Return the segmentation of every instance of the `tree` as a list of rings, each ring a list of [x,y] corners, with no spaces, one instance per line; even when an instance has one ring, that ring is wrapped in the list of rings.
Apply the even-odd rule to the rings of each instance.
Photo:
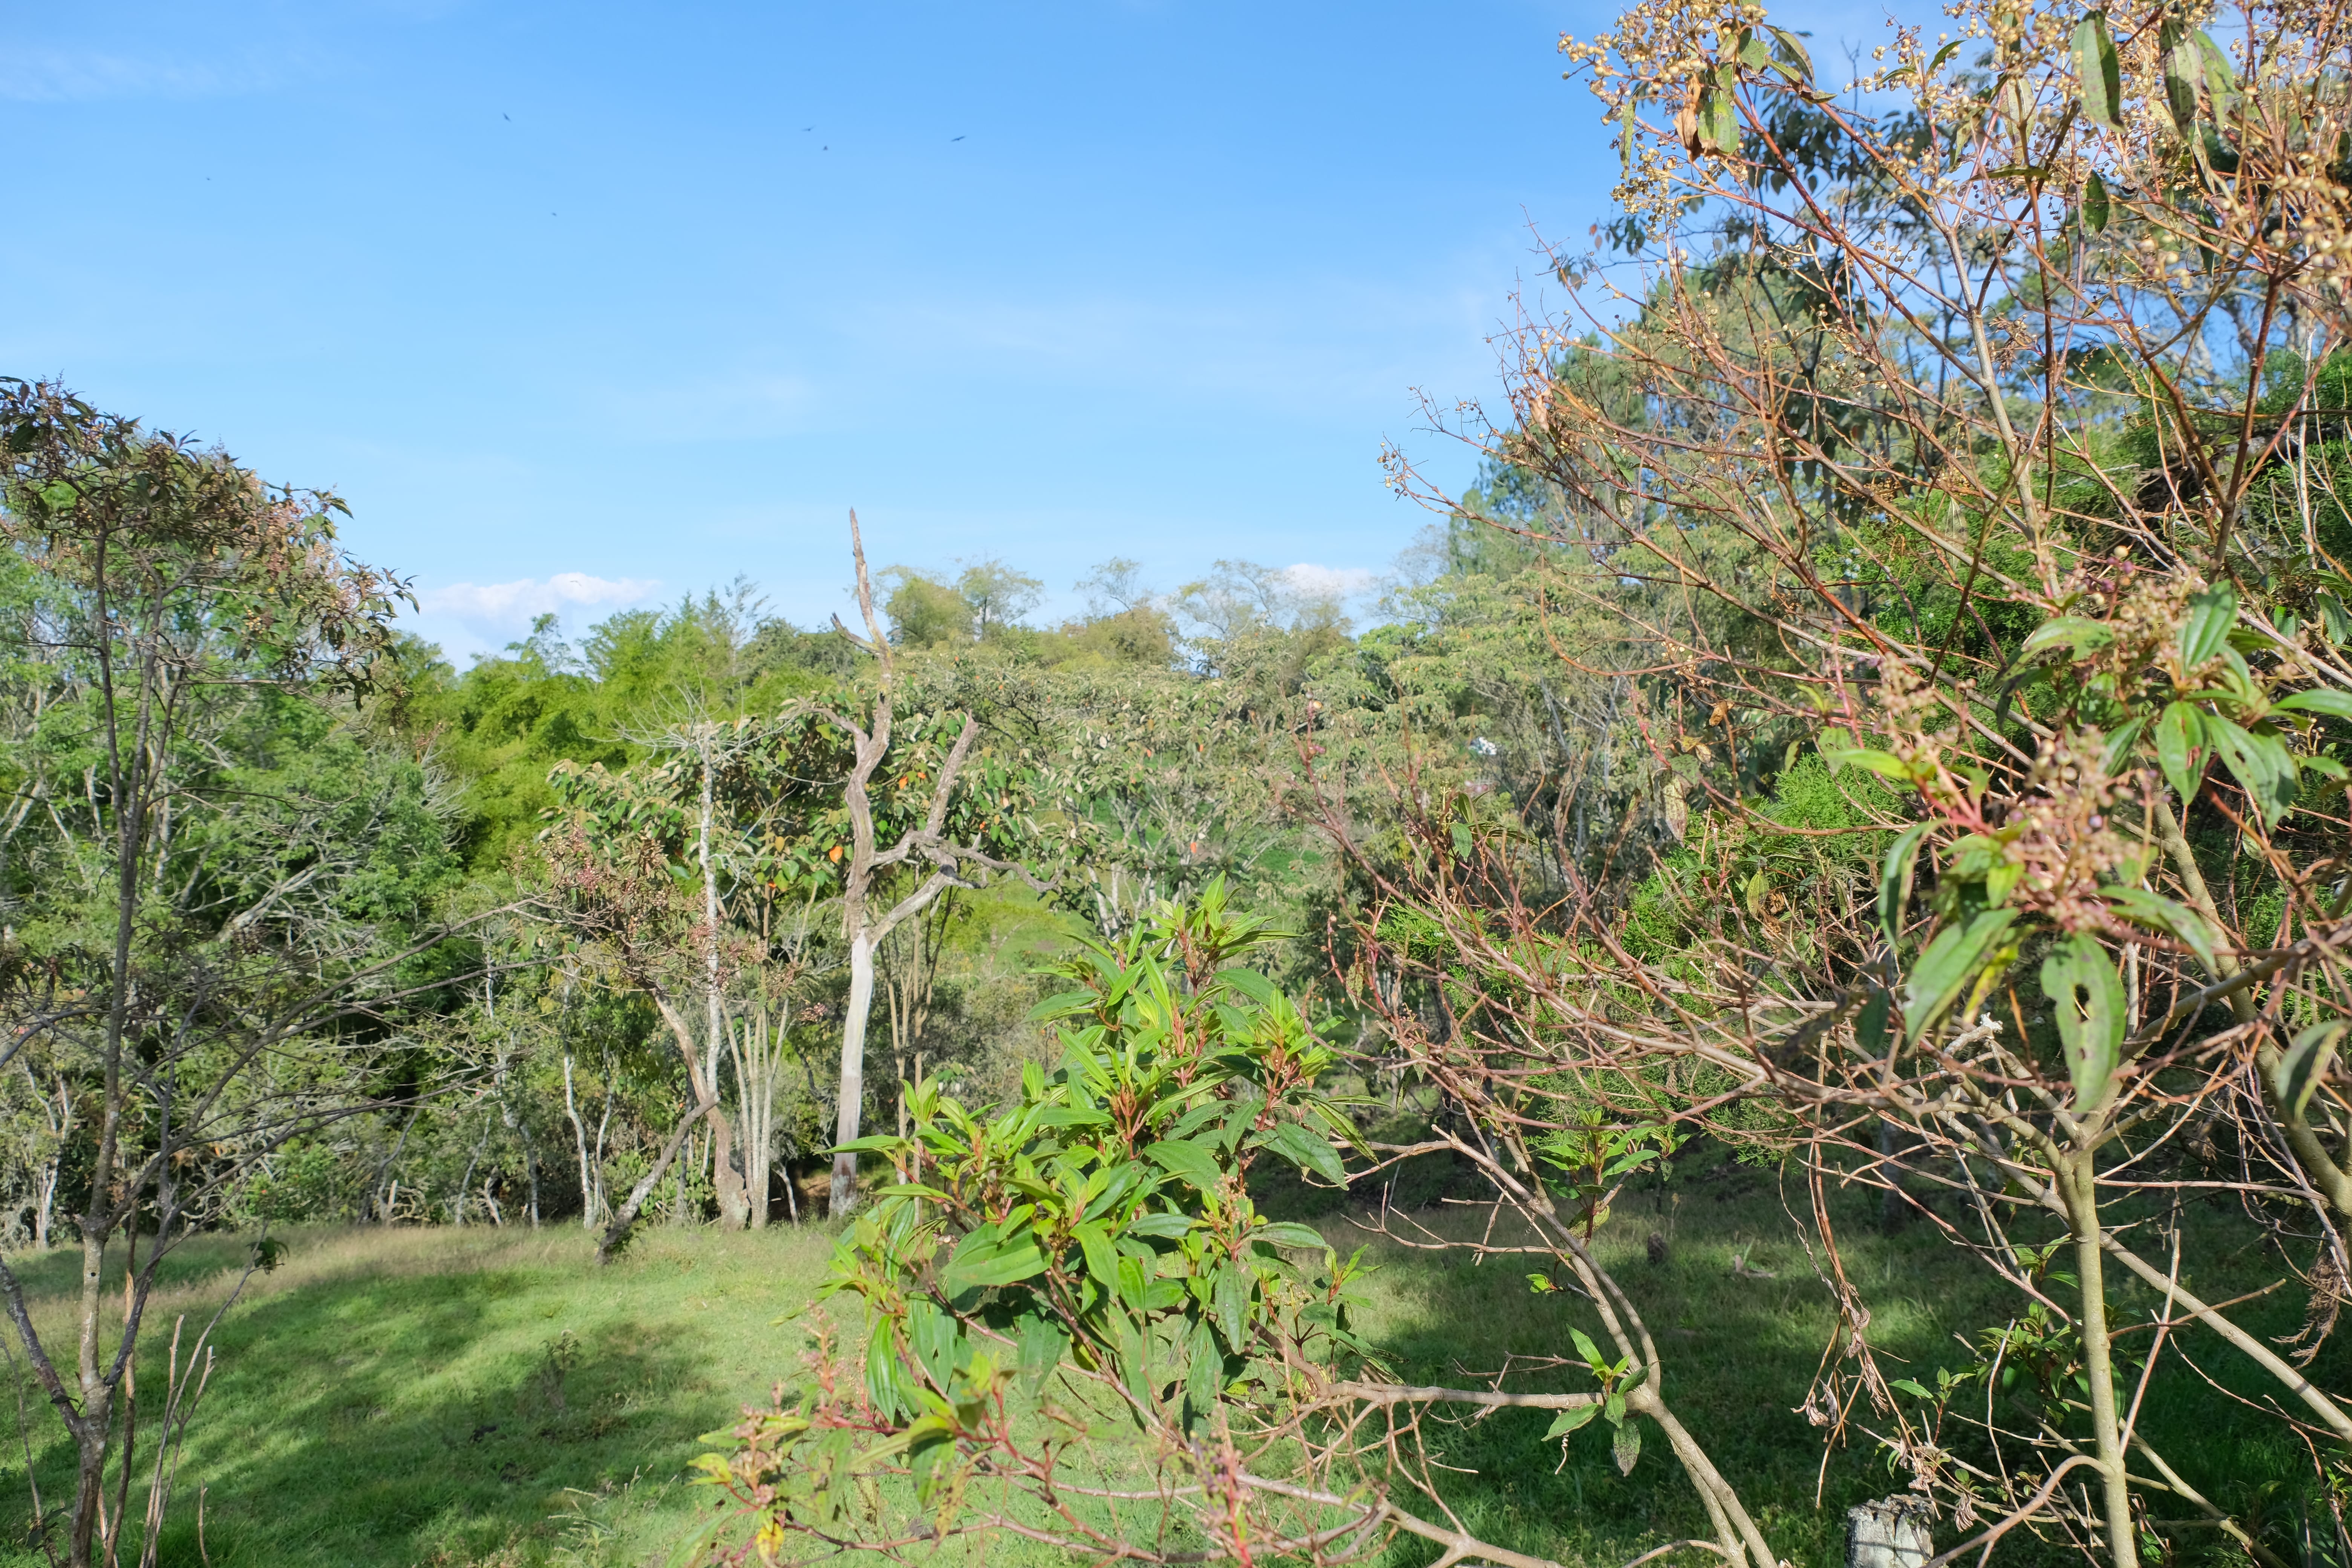
[[[1044,584],[992,556],[966,564],[951,584],[902,565],[887,569],[881,578],[890,591],[882,604],[895,642],[907,647],[932,647],[995,639],[1015,626],[1039,603]]]
[[[1524,484],[1486,517],[1532,544],[1583,628],[1555,638],[1563,669],[1617,680],[1656,785],[1627,817],[1646,856],[1551,874],[1492,795],[1411,800],[1404,853],[1366,854],[1360,993],[1460,1120],[1433,1135],[1544,1235],[1601,1202],[1608,1172],[1680,1127],[1802,1163],[1842,1331],[1803,1408],[1834,1437],[1863,1428],[1985,1548],[2022,1524],[2130,1568],[2155,1509],[2188,1505],[2258,1557],[2273,1548],[2198,1480],[2202,1455],[2158,1451],[2138,1415],[2210,1346],[2261,1383],[2284,1443],[2315,1456],[2307,1500],[2326,1509],[2352,1407],[2304,1373],[2343,1302],[2352,1109],[2336,1052],[2352,1012],[2338,954],[2352,936],[2328,877],[2346,851],[2347,444],[2343,264],[2352,195],[2344,18],[2291,7],[2240,6],[2224,49],[2197,15],[2146,5],[2065,16],[2005,3],[1958,6],[1962,43],[1898,28],[1852,100],[1817,90],[1803,42],[1747,10],[1648,7],[1570,51],[1597,93],[1625,162],[1612,271],[1562,258],[1564,280],[1609,291],[1614,319],[1530,329],[1504,426],[1477,437]],[[1839,1259],[1825,1193],[1858,1178],[2017,1288],[2020,1310],[1929,1381],[1880,1366],[1864,1293]],[[2229,1193],[2312,1307],[2295,1349],[2265,1343],[2237,1304],[2203,1300],[2183,1194]],[[1382,964],[1446,998],[1440,1027],[1390,1001]],[[2165,1303],[2147,1339],[2126,1341],[2119,1274]]]
[[[856,1202],[856,1154],[864,1097],[865,1037],[874,998],[877,950],[900,924],[919,915],[950,888],[984,885],[992,875],[1014,874],[1041,891],[1048,886],[1021,866],[980,846],[1012,838],[1010,778],[982,779],[976,792],[965,776],[980,731],[977,718],[966,712],[943,759],[900,776],[896,794],[904,797],[910,783],[928,784],[929,807],[885,848],[877,834],[877,771],[892,754],[898,675],[892,646],[881,630],[855,512],[850,526],[859,605],[879,668],[877,687],[864,724],[835,707],[812,704],[806,710],[849,741],[853,756],[841,787],[850,834],[842,865],[842,909],[851,984],[845,1012],[835,1133],[837,1146],[831,1192],[832,1213],[845,1215]],[[920,879],[887,906],[882,900],[891,875],[902,868]]]
[[[966,565],[958,577],[957,589],[971,613],[973,636],[983,640],[1018,624],[1037,605],[1043,594],[1042,581],[1009,567],[993,556]]]
[[[1553,1410],[1555,1436],[1603,1419],[1630,1464],[1643,1420],[1662,1426],[1719,1527],[1715,1546],[1732,1563],[1775,1561],[1727,1485],[1662,1395],[1656,1344],[1628,1300],[1572,1236],[1566,1244],[1612,1354],[1580,1331],[1579,1389],[1548,1394],[1399,1384],[1356,1334],[1361,1256],[1344,1262],[1309,1226],[1270,1222],[1251,1199],[1252,1172],[1284,1166],[1323,1183],[1348,1180],[1338,1147],[1357,1142],[1346,1104],[1324,1091],[1337,1058],[1294,1005],[1246,961],[1280,933],[1226,908],[1221,884],[1190,906],[1164,906],[1118,942],[1084,942],[1057,970],[1066,988],[1039,1010],[1061,1025],[1062,1062],[1050,1074],[1033,1065],[1007,1103],[976,1110],[918,1085],[908,1134],[862,1140],[908,1173],[851,1231],[824,1289],[866,1304],[872,1338],[855,1363],[822,1342],[813,1386],[746,1415],[732,1450],[699,1461],[765,1562],[802,1545],[812,1559],[854,1545],[894,1558],[959,1537],[1013,1533],[1085,1556],[1160,1563],[1362,1556],[1407,1533],[1452,1554],[1527,1568],[1536,1561],[1476,1538],[1450,1516],[1420,1439],[1433,1408]],[[1144,1473],[1107,1482],[1084,1428],[1088,1419],[1131,1424],[1141,1438],[1121,1458]],[[875,1501],[911,1482],[915,1518]]]
[[[96,411],[55,385],[0,381],[0,535],[28,593],[11,618],[15,658],[52,679],[18,783],[49,826],[34,903],[12,932],[5,970],[9,1038],[0,1063],[26,1050],[79,1080],[87,1168],[77,1171],[81,1280],[71,1362],[62,1367],[30,1315],[18,1276],[0,1261],[0,1294],[35,1376],[74,1442],[79,1461],[65,1558],[79,1568],[114,1552],[123,1523],[119,1507],[101,1541],[100,1506],[118,1428],[123,1487],[136,1455],[127,1379],[158,1261],[285,1140],[378,1102],[368,1079],[394,1046],[385,1034],[410,999],[438,988],[428,886],[403,879],[403,864],[441,850],[428,813],[422,843],[400,843],[402,792],[422,782],[395,769],[380,795],[226,790],[231,812],[206,787],[259,781],[223,777],[225,759],[255,750],[234,726],[258,714],[310,718],[328,729],[313,694],[364,694],[382,673],[399,582],[352,560],[335,544],[332,496],[268,488],[225,456]],[[118,1341],[108,1348],[100,1281],[110,1245],[127,1234],[130,1284]],[[46,768],[61,751],[80,760],[70,795]],[[332,1033],[336,1052],[307,1048]],[[152,1244],[138,1256],[142,1216]]]
[[[1099,619],[1157,605],[1158,597],[1143,582],[1141,563],[1130,558],[1115,556],[1096,566],[1090,574],[1076,584],[1076,589],[1087,595],[1090,612]]]
[[[802,632],[768,614],[757,587],[740,578],[725,588],[686,596],[669,609],[621,611],[568,642],[554,616],[540,616],[530,637],[458,674],[429,646],[404,637],[394,651],[400,677],[383,709],[389,728],[467,783],[463,838],[469,869],[493,879],[543,825],[542,814],[557,805],[550,773],[559,763],[618,770],[646,758],[646,745],[630,737],[658,734],[688,710],[727,721],[747,713],[768,713],[793,695],[825,689],[853,670],[858,657],[836,634]]]
[[[904,566],[895,566],[883,573],[883,582],[890,588],[884,607],[891,625],[890,640],[900,646],[919,648],[970,641],[973,634],[971,607],[953,586]]]
[[[688,1097],[710,1131],[713,1187],[723,1224],[738,1227],[766,1213],[764,1185],[754,1195],[747,1182],[751,1165],[767,1171],[763,1155],[738,1166],[738,1127],[723,1103],[722,1069],[740,1047],[734,1014],[749,989],[767,1008],[781,1005],[799,966],[802,928],[790,919],[787,898],[812,885],[812,864],[776,853],[797,821],[790,799],[800,765],[776,725],[744,717],[729,723],[694,715],[646,738],[656,759],[620,773],[559,765],[551,779],[562,814],[541,837],[543,862],[560,896],[551,911],[554,939],[583,973],[649,1000],[685,1070]],[[666,1173],[667,1158],[646,1175],[639,1205]],[[625,1240],[635,1213],[626,1205],[613,1234]]]

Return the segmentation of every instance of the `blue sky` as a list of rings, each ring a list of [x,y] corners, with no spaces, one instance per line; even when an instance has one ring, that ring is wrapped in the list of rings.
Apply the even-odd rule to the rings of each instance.
[[[0,249],[0,373],[60,376],[100,405],[218,440],[272,479],[339,489],[357,513],[347,537],[362,556],[411,574],[432,611],[420,625],[457,655],[503,643],[546,606],[570,626],[746,573],[803,625],[848,608],[845,512],[856,506],[875,560],[934,567],[992,553],[1045,580],[1059,612],[1089,565],[1118,553],[1170,588],[1222,558],[1380,571],[1429,519],[1383,489],[1377,456],[1392,440],[1458,485],[1468,467],[1421,427],[1415,388],[1444,402],[1496,392],[1493,334],[1543,271],[1532,231],[1572,239],[1603,211],[1613,163],[1582,88],[1560,80],[1557,36],[1601,24],[1601,6],[1487,0],[1445,4],[489,5],[436,0],[0,7],[0,125],[11,159],[12,242]]]

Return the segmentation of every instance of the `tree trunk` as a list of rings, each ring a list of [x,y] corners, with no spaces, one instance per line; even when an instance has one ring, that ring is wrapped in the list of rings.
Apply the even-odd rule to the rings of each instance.
[[[738,1165],[735,1130],[723,1111],[714,1106],[708,1118],[711,1134],[712,1183],[714,1198],[721,1226],[728,1229],[742,1229],[749,1219],[749,1206],[743,1175]]]
[[[737,1215],[748,1214],[740,1176],[732,1170],[733,1125],[719,1103],[717,1060],[722,1046],[719,1037],[709,1039],[708,1052],[700,1048],[687,1017],[667,995],[655,995],[657,1009],[670,1029],[687,1066],[690,1096],[702,1107],[711,1142],[714,1193],[719,1198],[722,1220],[731,1226],[740,1226],[740,1218],[729,1219],[730,1191],[725,1184],[732,1182],[731,1195]],[[684,1197],[681,1192],[679,1218],[684,1219]]]
[[[599,1267],[605,1266],[630,1237],[646,1200],[676,1159],[682,1144],[690,1137],[696,1121],[707,1107],[698,1105],[684,1115],[651,1168],[642,1176],[607,1227],[596,1251]]]
[[[783,1028],[762,1004],[739,1022],[730,1039],[738,1088],[739,1129],[742,1137],[750,1222],[754,1228],[765,1228],[771,1218],[773,1100],[783,1047]]]
[[[1848,1510],[1845,1568],[1917,1568],[1934,1554],[1928,1503],[1917,1495],[1898,1495]]]
[[[470,1190],[471,1178],[490,1137],[493,1112],[486,1111],[482,1134],[471,1154],[468,1163],[458,1184],[457,1195],[454,1206],[454,1224],[460,1228],[465,1225],[465,1207]]]
[[[38,1203],[35,1212],[36,1242],[40,1248],[47,1249],[50,1246],[51,1224],[62,1152],[59,1156],[47,1163],[40,1180]]]
[[[851,937],[851,984],[845,1011],[835,1141],[837,1145],[854,1142],[860,1134],[864,1083],[863,1075],[865,1038],[871,1010],[875,980],[874,949],[867,931],[859,929]],[[846,1215],[855,1206],[857,1156],[845,1151],[835,1155],[830,1196],[830,1213],[836,1216]]]
[[[405,1142],[420,1112],[420,1109],[412,1109],[411,1115],[404,1123],[393,1149],[380,1167],[371,1193],[370,1205],[374,1213],[373,1217],[380,1224],[391,1224],[390,1202],[383,1194],[384,1178],[395,1171],[397,1161],[404,1148]],[[391,1183],[392,1193],[395,1200],[398,1182],[394,1173]]]
[[[1910,1216],[1910,1204],[1902,1182],[1907,1169],[1898,1156],[1901,1152],[1902,1135],[1892,1118],[1881,1118],[1877,1129],[1877,1146],[1881,1160],[1881,1173],[1885,1183],[1881,1194],[1880,1226],[1883,1232],[1891,1235],[1900,1230]]]
[[[2074,1241],[2081,1310],[2078,1328],[2089,1392],[2093,1433],[2104,1484],[2104,1514],[2112,1568],[2137,1568],[2137,1542],[2115,1391],[2111,1342],[2104,1286],[2104,1233],[2095,1187],[2095,1154],[2081,1149],[2057,1166],[2055,1173],[2065,1196]]]
[[[107,1422],[110,1419],[110,1409],[95,1413],[85,1411],[84,1429],[76,1433],[78,1454],[76,1507],[67,1561],[71,1568],[90,1568],[96,1560],[96,1548],[103,1507],[104,1471],[108,1449]],[[97,1423],[89,1420],[90,1414],[98,1414]]]
[[[749,1210],[741,1177],[735,1165],[732,1132],[719,1105],[718,1080],[725,1037],[723,980],[720,959],[720,917],[711,851],[711,839],[715,811],[713,771],[714,727],[706,723],[698,729],[700,772],[700,807],[698,850],[705,903],[705,1082],[695,1086],[698,1098],[710,1102],[714,1194],[723,1227],[740,1230],[748,1219]]]
[[[563,1075],[567,1117],[574,1128],[581,1181],[583,1228],[595,1229],[599,1207],[595,1173],[591,1164],[583,1123],[577,1110],[573,1084],[573,1060],[568,1053],[563,1059]]]

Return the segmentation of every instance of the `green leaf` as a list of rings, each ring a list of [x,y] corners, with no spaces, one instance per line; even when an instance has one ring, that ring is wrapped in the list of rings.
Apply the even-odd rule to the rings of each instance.
[[[2313,1026],[2298,1033],[2281,1058],[2273,1079],[2273,1088],[2278,1098],[2298,1121],[2303,1118],[2334,1057],[2336,1045],[2347,1030],[2347,1021],[2338,1019]]]
[[[2226,115],[2237,91],[2234,70],[2226,52],[2201,28],[2192,35],[2191,40],[2197,56],[2200,71],[2215,119]]]
[[[2019,659],[2026,662],[2063,646],[2078,657],[2112,644],[2115,637],[2114,627],[2105,623],[2076,616],[2060,616],[2048,621],[2030,634],[2020,648]]]
[[[2101,766],[2103,776],[2114,777],[2121,771],[2125,761],[2147,723],[2145,717],[2137,717],[2128,721],[2109,734],[2103,748]]]
[[[2105,184],[2095,171],[2087,176],[2081,209],[2084,226],[2093,235],[2103,234],[2110,222],[2112,207],[2110,198]]]
[[[1959,995],[1967,982],[2018,916],[2014,910],[1991,910],[1979,914],[1963,925],[1948,926],[1934,939],[1915,963],[1903,997],[1905,1036],[1916,1043]]]
[[[1900,760],[1886,752],[1856,746],[1850,732],[1842,727],[1823,730],[1816,745],[1832,775],[1849,762],[1897,781],[1908,781],[1910,774]]]
[[[1612,1437],[1612,1456],[1621,1475],[1629,1476],[1640,1458],[1642,1440],[1638,1421],[1625,1421],[1618,1426]]]
[[[1151,1397],[1148,1379],[1150,1373],[1150,1360],[1151,1342],[1149,1333],[1124,1313],[1110,1313],[1112,1338],[1115,1348],[1111,1359],[1130,1395],[1139,1403],[1149,1403]]]
[[[1073,1227],[1072,1236],[1078,1242],[1088,1273],[1108,1291],[1116,1293],[1118,1288],[1118,1256],[1102,1226],[1097,1224],[1086,1223]]]
[[[1244,1352],[1246,1310],[1251,1290],[1251,1274],[1240,1266],[1229,1263],[1214,1275],[1212,1289],[1212,1300],[1218,1325],[1229,1348],[1238,1354]]]
[[[1161,1283],[1156,1278],[1155,1255],[1144,1247],[1138,1252],[1120,1251],[1115,1254],[1115,1268],[1118,1283],[1118,1293],[1131,1310],[1139,1313],[1143,1311],[1156,1284]]]
[[[1768,66],[1771,58],[1769,48],[1762,38],[1756,37],[1751,30],[1743,30],[1739,42],[1737,57],[1741,63],[1760,70]]]
[[[2035,666],[2026,669],[2004,683],[1995,711],[1994,721],[1997,727],[2005,727],[2009,722],[2011,710],[2017,698],[2032,686],[2049,684],[2051,673],[2047,667]]]
[[[1594,1342],[1580,1329],[1570,1327],[1571,1340],[1578,1352],[1589,1365],[1601,1366],[1606,1363]]]
[[[2104,1100],[2116,1070],[2127,1023],[2127,997],[2109,957],[2093,936],[2079,932],[2059,944],[2044,961],[2040,973],[2043,993],[2053,1003],[2078,1110],[2088,1110]]]
[[[855,1140],[849,1142],[835,1146],[825,1152],[829,1153],[878,1152],[895,1146],[899,1141],[895,1134],[875,1134]]]
[[[2201,60],[2183,25],[2177,17],[2167,16],[2160,26],[2158,43],[2168,108],[2178,131],[2184,136],[2189,133],[2197,114],[2197,90]]]
[[[1891,1005],[1891,995],[1884,987],[1873,985],[1855,1024],[1856,1040],[1859,1047],[1874,1058],[1883,1056],[1887,1045],[1887,1022]]]
[[[1798,36],[1786,30],[1768,25],[1767,29],[1772,36],[1780,58],[1796,71],[1799,79],[1809,87],[1813,81],[1813,69],[1808,51]]]
[[[1739,130],[1735,100],[1727,87],[1711,85],[1702,89],[1696,109],[1696,141],[1698,153],[1731,156],[1738,153],[1739,142]]]
[[[2188,702],[2175,701],[2168,704],[2159,717],[2154,731],[2155,747],[2162,772],[2181,801],[2183,811],[2191,804],[2201,780],[2205,735],[2201,713]]]
[[[984,1228],[966,1237],[940,1275],[940,1289],[951,1297],[971,1289],[1009,1285],[1042,1273],[1048,1264],[1033,1234],[1025,1231],[1008,1240],[1002,1240]]]
[[[955,1350],[961,1339],[961,1329],[956,1320],[931,1301],[919,1298],[909,1303],[906,1321],[909,1345],[937,1387],[945,1389],[955,1363]]]
[[[1313,1171],[1336,1186],[1346,1185],[1345,1165],[1329,1144],[1296,1122],[1284,1122],[1260,1135],[1254,1142],[1280,1154],[1302,1167]]]
[[[51,510],[61,511],[71,510],[78,503],[80,495],[72,484],[63,480],[57,480],[43,488],[37,492],[42,500]]]
[[[882,1411],[895,1415],[913,1409],[909,1379],[896,1350],[895,1337],[886,1327],[878,1329],[870,1336],[866,1355],[865,1379],[868,1401]]]
[[[1927,1389],[1915,1380],[1906,1378],[1894,1380],[1889,1386],[1893,1388],[1922,1399],[1932,1398]]]
[[[1316,1250],[1323,1250],[1328,1247],[1324,1237],[1311,1226],[1294,1222],[1278,1222],[1265,1226],[1254,1234],[1253,1239],[1268,1242],[1278,1247]]]
[[[2272,706],[2280,710],[2312,712],[2336,718],[2352,720],[2352,693],[2330,689],[2315,689],[2294,693],[2278,700]]]
[[[1897,939],[1914,877],[1916,858],[1922,841],[1936,824],[1925,821],[1902,832],[1889,847],[1883,861],[1878,893],[1880,925],[1891,947]]]
[[[1106,1113],[1098,1110],[1067,1106],[1050,1106],[1042,1110],[1035,1118],[1034,1125],[1041,1128],[1062,1128],[1076,1126],[1108,1126],[1111,1118]]]
[[[2104,11],[2094,10],[2074,28],[2072,41],[2075,66],[2082,84],[2084,111],[2095,121],[2112,130],[2122,130],[2120,68],[2119,59]],[[2096,226],[2105,227],[2104,216]]]
[[[1126,1226],[1126,1235],[1158,1239],[1179,1239],[1190,1231],[1193,1223],[1190,1217],[1181,1214],[1155,1211],[1139,1215]]]
[[[1561,1410],[1544,1436],[1547,1440],[1566,1436],[1590,1423],[1599,1414],[1599,1405],[1594,1403]]]
[[[2265,826],[2274,826],[2293,807],[2300,784],[2295,762],[2279,736],[2252,732],[2215,715],[2205,715],[2204,725],[2224,763],[2254,803]]]
[[[1059,993],[1047,997],[1034,1007],[1028,1015],[1029,1021],[1049,1021],[1093,1011],[1098,1000],[1097,993],[1082,990]]]
[[[2316,598],[2325,632],[2331,646],[2341,647],[2352,640],[2352,609],[2347,609],[2343,598],[2335,594],[2322,594]]]
[[[1034,1313],[1022,1316],[1018,1325],[1019,1352],[1018,1378],[1024,1391],[1034,1398],[1067,1352],[1069,1339],[1057,1325]]]
[[[1205,1194],[1218,1191],[1223,1180],[1223,1173],[1210,1145],[1200,1142],[1158,1142],[1141,1151],[1147,1159]]]
[[[1193,1415],[1203,1419],[1215,1405],[1223,1384],[1223,1358],[1207,1319],[1196,1320],[1186,1340],[1187,1367],[1186,1392]]]
[[[1223,986],[1237,992],[1261,1005],[1270,1005],[1278,994],[1277,989],[1268,978],[1252,970],[1234,968],[1220,972],[1216,982]]]
[[[2178,646],[2184,669],[2192,671],[2221,654],[2237,616],[2238,601],[2233,585],[2226,580],[2189,598],[2189,612],[2178,633]],[[2167,28],[2176,25],[2167,21]]]
[[[2111,906],[2128,921],[2171,936],[2191,949],[2208,974],[2218,980],[2222,973],[2217,953],[2221,936],[2202,916],[2180,903],[2143,889],[2115,886],[2105,890]]]

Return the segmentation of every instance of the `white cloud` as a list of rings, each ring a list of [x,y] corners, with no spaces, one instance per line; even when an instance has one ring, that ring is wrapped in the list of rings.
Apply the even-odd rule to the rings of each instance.
[[[609,580],[577,572],[563,572],[544,579],[524,579],[492,584],[459,583],[419,594],[419,604],[424,612],[469,622],[520,626],[539,615],[596,608],[620,608],[644,602],[661,588],[659,581],[634,579]]]
[[[213,62],[150,58],[87,50],[35,47],[11,50],[9,70],[0,77],[0,98],[24,101],[69,101],[134,98],[198,98],[259,90],[279,78],[281,70],[252,58]]]
[[[590,403],[601,417],[628,428],[635,437],[662,441],[759,440],[785,436],[799,430],[820,402],[815,383],[795,374],[745,372],[653,385],[639,383],[597,388],[590,394]]]
[[[1285,567],[1279,574],[1294,592],[1309,598],[1349,598],[1369,592],[1376,585],[1379,574],[1367,567],[1336,567],[1302,563]]]

